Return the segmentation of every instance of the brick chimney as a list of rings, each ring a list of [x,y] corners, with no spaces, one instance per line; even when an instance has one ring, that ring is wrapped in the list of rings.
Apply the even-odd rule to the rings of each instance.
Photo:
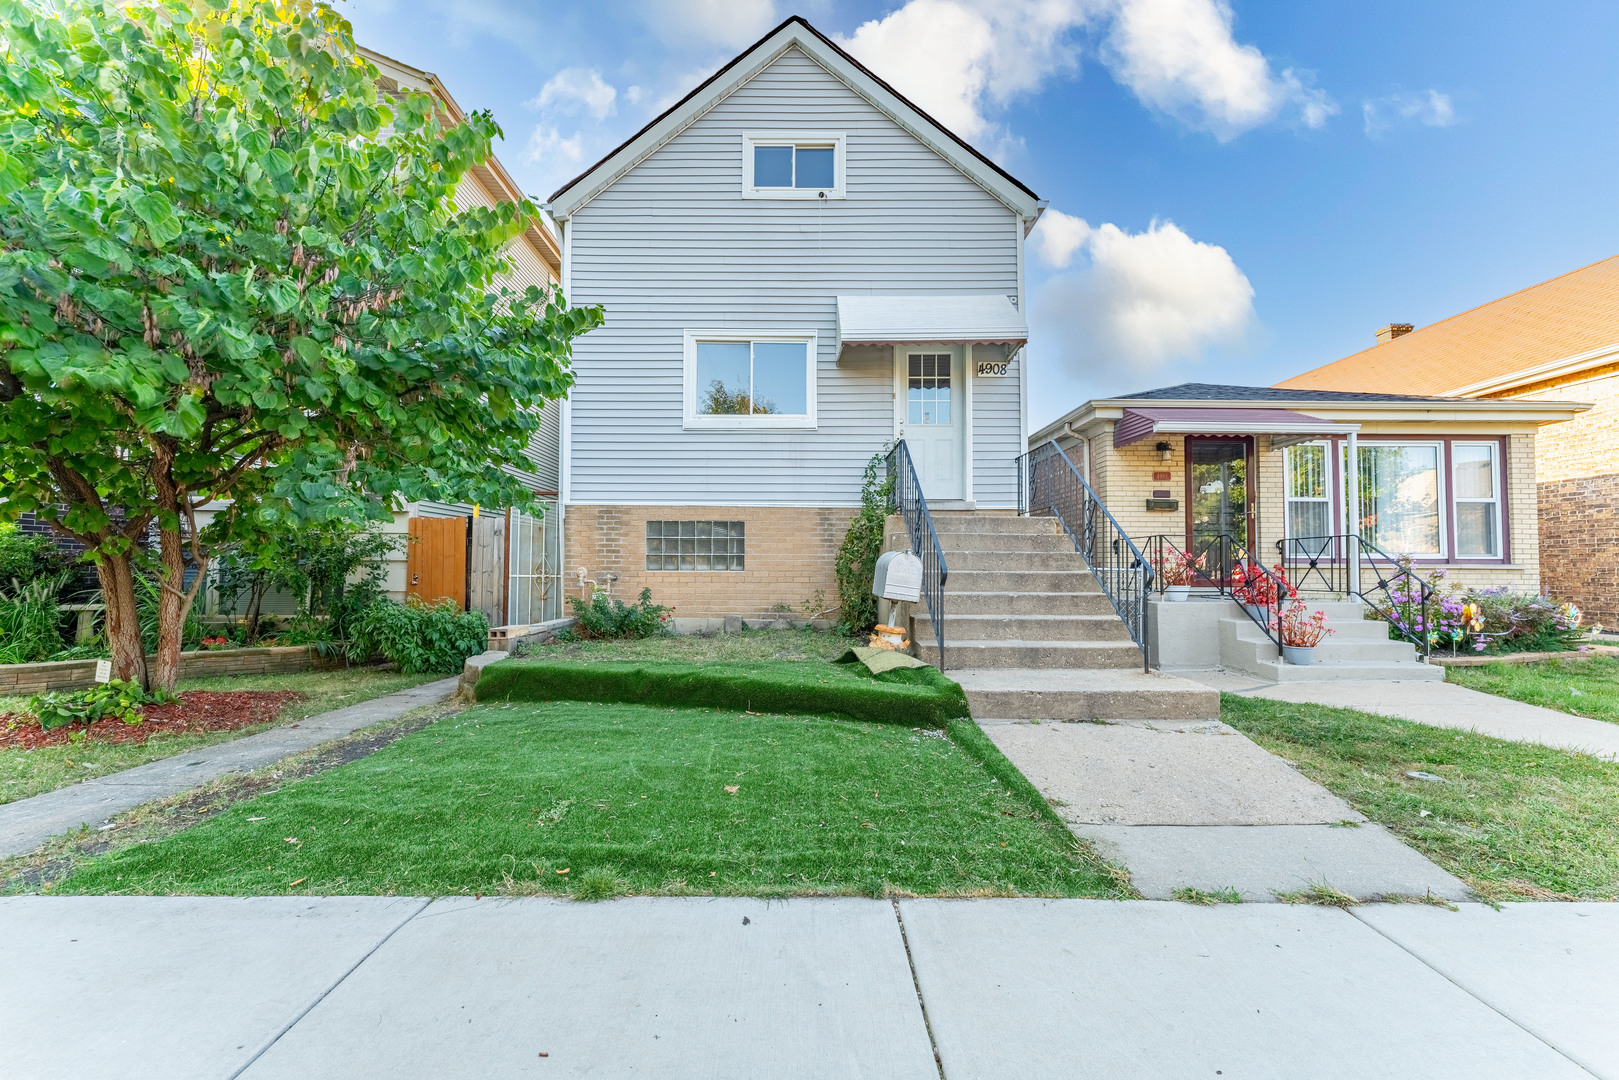
[[[1376,330],[1376,339],[1378,344],[1386,343],[1411,332],[1414,328],[1412,324],[1392,323]]]

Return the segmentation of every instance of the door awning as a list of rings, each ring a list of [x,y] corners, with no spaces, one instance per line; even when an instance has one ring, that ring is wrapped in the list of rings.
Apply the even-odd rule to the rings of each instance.
[[[1220,434],[1243,435],[1268,434],[1272,436],[1272,445],[1280,445],[1283,439],[1298,441],[1360,430],[1358,424],[1339,423],[1285,409],[1243,408],[1144,408],[1125,408],[1114,429],[1114,446],[1119,448],[1157,434]]]
[[[1029,336],[1025,318],[1007,294],[979,295],[883,296],[837,296],[839,352],[844,345],[903,345],[924,343],[1023,345]]]

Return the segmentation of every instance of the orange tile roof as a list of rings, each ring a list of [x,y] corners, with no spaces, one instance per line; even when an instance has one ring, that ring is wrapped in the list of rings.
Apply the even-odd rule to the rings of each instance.
[[[1619,256],[1614,256],[1421,328],[1358,353],[1275,384],[1282,388],[1346,391],[1385,391],[1419,395],[1440,394],[1619,343]]]

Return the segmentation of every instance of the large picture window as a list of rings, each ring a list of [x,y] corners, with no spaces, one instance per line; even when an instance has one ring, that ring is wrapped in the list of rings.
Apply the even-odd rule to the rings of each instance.
[[[1359,453],[1361,536],[1388,554],[1404,554],[1419,557],[1442,557],[1445,553],[1441,515],[1441,443],[1400,444],[1360,444]]]
[[[815,376],[816,336],[739,335],[720,331],[687,331],[685,347],[685,423],[688,428],[790,428],[807,429],[815,427],[816,397]]]

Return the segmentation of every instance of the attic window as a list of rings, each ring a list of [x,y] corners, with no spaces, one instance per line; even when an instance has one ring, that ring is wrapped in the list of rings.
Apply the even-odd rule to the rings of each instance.
[[[771,133],[751,133],[743,136],[743,197],[759,199],[844,199],[844,135],[840,133],[816,132]]]

